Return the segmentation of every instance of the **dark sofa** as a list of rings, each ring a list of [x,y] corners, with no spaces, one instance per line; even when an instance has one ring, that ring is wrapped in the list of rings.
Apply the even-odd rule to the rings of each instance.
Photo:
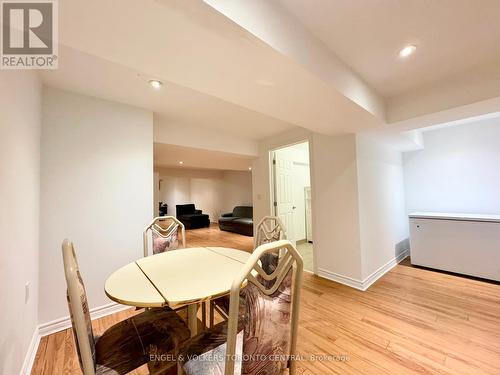
[[[210,225],[209,215],[202,213],[202,210],[197,210],[194,204],[185,204],[183,205],[176,205],[176,215],[177,219],[183,223],[186,229],[194,229],[198,228],[209,227]]]
[[[228,231],[248,236],[253,236],[253,206],[236,206],[233,210],[233,212],[224,214],[219,218],[219,226],[220,230]]]

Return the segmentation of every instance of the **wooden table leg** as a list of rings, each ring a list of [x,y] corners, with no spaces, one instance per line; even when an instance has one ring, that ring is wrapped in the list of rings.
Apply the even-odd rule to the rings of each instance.
[[[197,332],[197,320],[198,304],[191,304],[189,305],[188,306],[188,328],[190,329],[191,333],[191,337],[192,337],[196,336]]]
[[[207,304],[210,302],[208,301],[203,301],[201,305],[202,309],[202,322],[203,330],[206,330],[207,328],[207,321],[206,317],[207,309]]]

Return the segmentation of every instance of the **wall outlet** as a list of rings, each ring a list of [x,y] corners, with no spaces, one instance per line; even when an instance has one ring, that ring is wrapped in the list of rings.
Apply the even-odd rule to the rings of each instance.
[[[29,300],[30,296],[30,282],[26,282],[25,285],[25,304],[27,304]]]

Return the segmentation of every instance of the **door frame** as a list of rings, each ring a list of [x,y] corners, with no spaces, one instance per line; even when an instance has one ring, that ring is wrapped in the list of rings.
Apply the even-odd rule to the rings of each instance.
[[[272,151],[271,157],[272,169],[272,178],[271,182],[273,189],[271,199],[272,203],[272,207],[271,211],[273,216],[279,217],[281,215],[278,215],[280,203],[278,200],[278,189],[279,185],[276,172],[278,165],[276,162],[276,152],[283,148]],[[284,225],[287,225],[287,239],[291,241],[294,246],[296,245],[295,232],[295,223],[294,219],[295,219],[294,211],[295,207],[292,202],[293,207],[291,213],[291,223],[283,218],[281,219]],[[293,163],[290,159],[290,163],[292,163],[292,169],[293,167]],[[291,196],[293,202],[293,190],[292,193],[292,198]],[[293,239],[291,234],[294,234]],[[290,188],[293,189],[293,186]]]
[[[317,275],[317,248],[315,245],[317,237],[316,232],[316,226],[314,214],[315,210],[315,192],[314,188],[313,157],[313,152],[312,154],[313,146],[312,137],[308,136],[295,140],[292,142],[273,147],[268,150],[269,182],[270,199],[269,204],[271,215],[276,215],[276,207],[274,203],[276,200],[276,187],[275,172],[273,163],[275,151],[299,144],[304,143],[308,143],[309,157],[309,172],[311,192],[312,220],[313,244],[313,273]]]

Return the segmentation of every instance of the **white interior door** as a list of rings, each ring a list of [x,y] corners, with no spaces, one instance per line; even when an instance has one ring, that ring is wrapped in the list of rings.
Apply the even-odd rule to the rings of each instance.
[[[275,213],[282,221],[286,228],[286,237],[295,245],[296,238],[295,238],[293,217],[295,208],[293,202],[293,162],[274,152],[274,170],[275,192],[274,203],[275,209]]]

